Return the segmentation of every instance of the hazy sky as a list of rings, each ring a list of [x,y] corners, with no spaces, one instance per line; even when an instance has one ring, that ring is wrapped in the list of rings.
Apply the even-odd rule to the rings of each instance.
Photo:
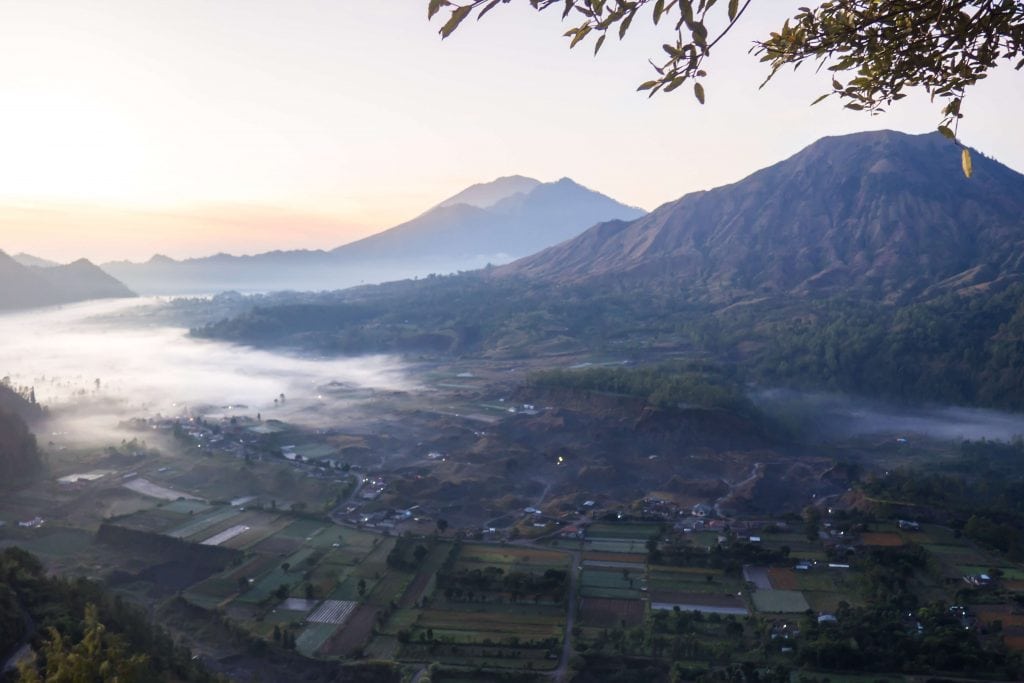
[[[217,252],[250,253],[273,248],[333,247],[406,220],[470,184],[517,172],[547,181],[565,176],[646,210],[690,192],[733,181],[793,153],[821,136],[879,127],[921,132],[935,128],[940,107],[922,98],[907,98],[890,114],[873,118],[841,109],[829,99],[813,108],[806,105],[827,88],[827,79],[806,66],[757,91],[765,69],[746,53],[751,40],[775,28],[799,2],[759,0],[711,61],[707,106],[699,107],[688,91],[649,99],[633,90],[650,75],[646,59],[659,53],[662,39],[639,20],[624,43],[609,42],[597,59],[583,46],[569,52],[557,11],[535,14],[524,0],[497,8],[480,23],[471,21],[443,43],[425,17],[426,0],[0,0],[0,249],[65,260],[84,255],[98,261],[163,253],[179,257]],[[1017,124],[1024,109],[1022,75],[1005,68],[967,96],[961,133],[965,141],[1017,169],[1024,169],[1024,138]]]

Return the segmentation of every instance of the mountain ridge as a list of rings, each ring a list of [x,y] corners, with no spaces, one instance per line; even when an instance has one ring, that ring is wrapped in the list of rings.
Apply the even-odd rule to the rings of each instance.
[[[139,291],[156,294],[207,293],[224,290],[265,291],[276,289],[331,290],[358,284],[474,269],[489,263],[504,263],[576,235],[599,221],[618,216],[632,218],[643,212],[565,178],[550,184],[521,176],[508,176],[492,182],[474,185],[410,220],[376,234],[327,250],[274,251],[248,256],[217,255],[179,261],[155,256],[145,263],[109,262],[103,267]],[[491,204],[487,209],[466,201]]]
[[[685,282],[712,300],[739,299],[766,293],[813,293],[855,289],[897,298],[918,295],[938,283],[989,270],[998,278],[1024,268],[1024,176],[975,151],[974,178],[964,178],[951,144],[937,133],[913,136],[890,130],[823,138],[794,155],[731,184],[686,195],[632,222],[612,221],[597,225],[575,238],[494,270],[495,276],[518,275],[547,281],[570,282],[612,277],[639,283],[656,280]]]
[[[52,305],[72,303],[96,299],[131,297],[137,296],[123,284],[86,259],[80,259],[65,265],[41,266],[27,266],[0,250],[0,311],[20,310]]]

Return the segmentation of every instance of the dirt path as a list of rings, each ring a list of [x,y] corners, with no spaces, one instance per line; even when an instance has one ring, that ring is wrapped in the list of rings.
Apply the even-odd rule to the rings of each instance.
[[[730,498],[737,489],[755,480],[761,475],[761,471],[765,463],[754,463],[750,476],[739,482],[729,484],[729,491],[715,501],[714,506],[715,513],[720,517],[726,517],[721,508],[722,502]]]

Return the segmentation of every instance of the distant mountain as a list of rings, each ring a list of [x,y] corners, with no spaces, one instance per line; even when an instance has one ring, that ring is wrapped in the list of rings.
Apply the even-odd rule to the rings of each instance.
[[[0,311],[15,310],[105,298],[131,297],[136,295],[121,283],[87,260],[82,259],[67,265],[58,265],[47,267],[35,267],[23,265],[0,250]]]
[[[775,293],[823,294],[858,291],[890,301],[966,287],[999,286],[1024,277],[1024,176],[974,151],[974,178],[963,177],[957,149],[937,133],[913,136],[888,130],[824,138],[789,158],[731,185],[687,195],[633,221],[613,221],[597,225],[577,237],[498,270],[502,273],[560,282],[581,282],[610,278],[629,283],[675,282],[711,301],[728,301]]]
[[[178,261],[159,255],[145,263],[115,262],[102,265],[105,270],[140,292],[160,294],[189,293],[210,293],[220,291],[321,290],[479,268],[489,263],[501,264],[569,239],[597,222],[615,218],[633,219],[644,213],[565,178],[549,184],[520,176],[512,176],[469,187],[412,220],[385,231],[329,251],[316,250],[276,251],[250,256],[219,255]]]
[[[452,204],[447,202],[406,223],[334,250],[331,254],[389,261],[411,261],[428,258],[436,262],[476,262],[477,268],[488,262],[506,262],[575,236],[594,223],[614,217],[634,218],[644,214],[641,210],[626,206],[606,196],[588,189],[566,177],[556,182],[537,184],[529,191],[507,194],[486,208],[464,203]],[[477,197],[484,196],[486,186],[475,186],[466,191]],[[494,182],[504,188],[503,179]]]
[[[61,265],[57,262],[45,259],[24,253],[18,253],[13,256],[14,260],[23,265],[34,267],[52,267]]]

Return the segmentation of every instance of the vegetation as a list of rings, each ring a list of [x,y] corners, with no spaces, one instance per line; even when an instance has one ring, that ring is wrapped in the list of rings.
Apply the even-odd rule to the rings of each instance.
[[[298,345],[332,353],[403,352],[521,356],[549,350],[629,354],[674,350],[736,366],[729,376],[707,372],[710,366],[664,366],[672,379],[656,379],[656,370],[599,370],[569,374],[556,372],[537,376],[535,382],[644,395],[657,404],[679,400],[748,410],[735,387],[752,384],[833,390],[901,401],[933,401],[1015,409],[1024,409],[1024,343],[1024,283],[995,292],[971,295],[951,294],[899,304],[880,303],[875,297],[836,296],[821,298],[767,299],[721,312],[668,286],[640,293],[626,287],[602,288],[591,285],[556,286],[513,279],[490,279],[478,273],[322,295],[321,303],[300,315],[295,307],[267,307],[193,331],[197,335],[262,345]],[[372,306],[372,316],[354,321],[324,313],[335,307],[346,309]]]
[[[717,368],[675,363],[664,363],[654,366],[638,368],[603,367],[574,370],[552,370],[535,373],[529,380],[534,387],[549,387],[623,394],[642,398],[650,405],[663,408],[695,406],[728,410],[741,414],[752,415],[757,411],[737,385],[727,377],[723,377]]]
[[[971,1],[921,0],[830,0],[815,6],[801,7],[798,14],[765,39],[756,42],[752,51],[771,67],[765,83],[783,67],[815,62],[832,74],[831,91],[850,109],[876,112],[906,96],[905,89],[919,87],[944,103],[942,128],[952,138],[948,125],[960,118],[960,108],[965,92],[999,63],[1011,62],[1020,70],[1024,53],[1024,6],[1012,0]],[[662,47],[666,57],[660,62],[651,62],[657,75],[638,88],[649,93],[670,92],[691,82],[694,96],[703,104],[711,51],[741,19],[751,1],[666,0],[529,0],[539,12],[554,6],[581,22],[566,32],[571,48],[592,38],[596,55],[610,33],[622,40],[639,14],[649,12],[654,24],[662,26],[669,39]],[[447,19],[439,31],[445,38],[475,11],[478,19],[505,0],[428,0],[428,17],[448,9]],[[970,175],[969,165],[965,163],[965,174]]]
[[[864,490],[875,499],[894,505],[914,505],[931,515],[949,522],[971,539],[1006,554],[1012,561],[1024,560],[1024,468],[1024,442],[1019,440],[1009,444],[982,441],[978,442],[965,441],[961,446],[961,456],[951,461],[937,462],[927,469],[898,468],[883,476],[870,479],[863,485]]]
[[[124,681],[159,681],[168,680],[206,682],[217,680],[192,658],[188,650],[176,644],[167,633],[149,623],[142,611],[111,595],[98,584],[83,579],[71,580],[50,576],[35,557],[17,548],[8,548],[0,552],[0,653],[11,653],[18,645],[38,632],[48,634],[47,639],[34,642],[42,661],[36,674],[29,667],[22,671],[27,679],[59,682],[85,680],[112,680],[115,676]]]

